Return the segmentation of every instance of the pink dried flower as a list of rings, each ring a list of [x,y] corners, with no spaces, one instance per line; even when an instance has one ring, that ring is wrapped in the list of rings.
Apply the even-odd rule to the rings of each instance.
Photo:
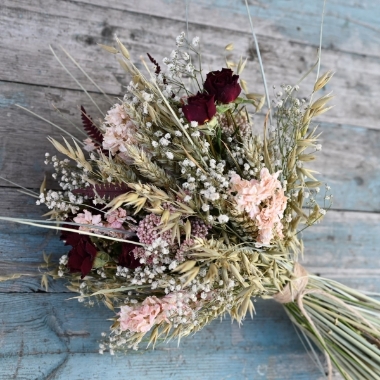
[[[270,174],[268,169],[267,168],[263,168],[260,172],[260,179],[261,179],[259,187],[259,195],[261,199],[265,199],[273,195],[277,189],[282,189],[282,187],[281,182],[277,179],[281,171],[276,172],[272,175]]]
[[[89,152],[94,151],[97,147],[96,145],[91,138],[87,138],[83,141],[85,144],[84,149]]]
[[[107,112],[107,116],[106,114],[105,120],[108,124],[112,124],[117,126],[121,124],[124,124],[128,116],[124,109],[122,105],[118,104],[115,104],[115,106]]]
[[[87,224],[92,225],[103,226],[103,224],[101,221],[101,215],[92,215],[91,211],[86,210],[82,210],[85,212],[79,214],[72,220],[76,223],[81,224]],[[91,228],[88,228],[84,226],[80,226],[78,230],[91,230]]]
[[[107,127],[104,137],[103,144],[103,149],[109,150],[112,154],[116,154],[118,152],[122,152],[122,153],[127,151],[126,146],[130,144],[135,144],[136,142],[135,135],[136,131],[136,127],[132,121],[128,120],[126,124],[122,124],[117,126],[111,126]]]
[[[269,244],[275,230],[279,238],[283,238],[282,230],[283,226],[281,222],[286,205],[287,199],[284,194],[281,183],[278,178],[280,172],[271,175],[267,169],[263,168],[260,173],[260,181],[254,180],[249,181],[242,179],[239,175],[235,174],[231,177],[231,191],[238,193],[235,197],[236,205],[236,209],[241,212],[246,211],[252,219],[254,219],[259,230],[257,241],[260,244]]]
[[[126,306],[122,306],[119,315],[121,316],[118,320],[120,323],[120,327],[122,331],[128,330],[132,332],[146,332],[150,330],[154,323],[157,316],[161,311],[160,303],[158,298],[154,296],[145,299],[140,306],[134,307]]]
[[[188,240],[184,240],[176,252],[175,261],[176,259],[177,263],[181,263],[185,261],[187,256],[186,254],[188,249],[194,245],[194,240],[192,239],[186,239]]]
[[[206,225],[201,219],[195,218],[190,221],[191,223],[191,235],[202,239],[206,237],[210,228],[210,226]]]
[[[231,178],[231,192],[237,192],[237,195],[235,196],[236,206],[237,210],[241,212],[245,211],[249,214],[252,219],[261,211],[258,206],[261,202],[263,200],[259,198],[258,193],[258,188],[259,182],[256,180],[252,180],[248,181],[243,179],[237,174],[233,174]]]
[[[118,152],[126,152],[126,145],[132,144],[136,143],[135,135],[137,130],[135,124],[133,123],[124,109],[120,104],[116,104],[107,114],[105,120],[108,125],[105,133],[103,137],[103,148],[111,151],[112,154],[116,154]]]
[[[124,229],[122,225],[124,225],[123,224],[127,218],[127,212],[123,208],[119,208],[117,209],[112,211],[106,214],[106,219],[108,223],[105,227],[119,229]]]
[[[258,206],[265,200],[273,195],[277,189],[282,189],[281,182],[277,179],[280,172],[271,175],[267,169],[263,168],[260,173],[260,177],[261,181],[255,180],[254,179],[249,181],[243,179],[236,173],[231,176],[231,192],[237,192],[235,199],[238,211],[246,211],[253,220],[260,212],[260,208]]]
[[[256,219],[259,230],[259,233],[257,241],[262,244],[269,244],[271,239],[273,238],[273,231],[275,230],[279,238],[283,238],[282,230],[283,226],[281,220],[283,216],[283,213],[286,207],[287,198],[286,198],[282,189],[279,189],[272,197],[268,199],[266,203],[266,207],[263,207],[259,215],[256,216]]]
[[[166,242],[171,243],[171,236],[172,238],[171,230],[162,233],[156,228],[160,225],[161,221],[160,216],[154,214],[150,214],[143,218],[139,223],[136,233],[141,243],[149,245],[153,243],[159,236]]]
[[[158,324],[164,321],[168,321],[169,312],[177,308],[176,298],[168,295],[160,299],[154,296],[148,297],[138,306],[122,306],[119,314],[120,318],[118,320],[120,323],[120,327],[122,331],[128,330],[132,332],[148,332],[154,324]]]

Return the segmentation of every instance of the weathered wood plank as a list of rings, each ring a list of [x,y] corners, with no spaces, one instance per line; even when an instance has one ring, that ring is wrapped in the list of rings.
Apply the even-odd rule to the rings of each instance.
[[[1,368],[0,379],[76,379],[146,378],[153,379],[229,379],[318,379],[321,375],[308,356],[294,331],[281,306],[272,301],[257,301],[256,306],[257,314],[253,320],[247,319],[240,329],[236,323],[232,324],[228,318],[221,322],[216,321],[195,336],[182,340],[178,348],[177,342],[158,346],[154,351],[131,353],[127,357],[96,356],[101,331],[107,331],[110,322],[106,320],[114,315],[104,307],[85,308],[75,300],[66,300],[70,295],[56,294],[0,294],[0,313],[2,320],[0,326]]]
[[[64,115],[81,129],[79,105],[84,104],[89,113],[94,116],[99,114],[84,94],[78,91],[49,88],[45,90],[36,86],[0,82],[0,89],[1,95],[7,102],[0,112],[0,170],[2,176],[23,186],[38,188],[43,178],[44,172],[48,173],[48,186],[53,186],[51,179],[51,167],[43,165],[45,151],[55,155],[55,150],[47,140],[47,136],[58,138],[62,135],[60,131],[15,106],[16,102],[32,110],[45,118],[54,122],[76,136],[83,137],[69,122],[60,118],[52,106],[53,104],[64,111]],[[323,149],[315,163],[311,166],[321,173],[321,180],[328,183],[332,188],[335,198],[333,208],[338,209],[368,211],[380,211],[380,199],[377,195],[380,184],[380,173],[377,169],[380,165],[380,131],[371,129],[327,123],[322,123],[320,129],[322,133],[321,139]],[[96,101],[106,109],[105,97],[93,94]],[[0,180],[0,186],[8,186],[6,182]],[[257,129],[262,129],[257,125]]]
[[[333,47],[334,49],[367,55],[379,56],[378,44],[380,9],[378,0],[350,1],[329,0],[326,5],[323,39],[323,47]],[[319,32],[323,1],[314,1],[309,3],[291,2],[284,0],[268,0],[264,1],[248,1],[250,10],[257,33],[268,36],[298,41],[318,46]],[[221,26],[232,31],[249,31],[245,3],[231,0],[192,0],[188,2],[190,22],[205,25]],[[185,22],[186,16],[185,0],[160,0],[152,2],[148,0],[133,0],[126,3],[122,0],[115,0],[112,4],[113,9],[125,10],[163,17]],[[81,3],[96,5],[103,8],[108,8],[102,0],[77,0]]]
[[[13,81],[66,88],[76,88],[75,84],[60,67],[49,50],[48,45],[63,44],[107,92],[119,94],[122,90],[120,83],[126,83],[126,77],[114,59],[95,46],[96,42],[107,44],[113,44],[113,35],[116,31],[128,48],[136,61],[140,55],[145,55],[148,51],[160,61],[166,55],[174,48],[174,38],[184,27],[183,22],[139,13],[111,8],[105,12],[103,7],[74,2],[58,2],[54,0],[47,0],[43,8],[27,0],[19,0],[16,7],[13,1],[6,0],[0,18],[0,26],[7,31],[7,38],[0,40],[0,48],[8,53],[1,56],[0,75],[1,80]],[[365,56],[326,48],[323,52],[322,70],[331,69],[337,72],[332,85],[336,94],[342,94],[335,99],[336,107],[333,112],[321,116],[320,120],[375,128],[379,128],[380,111],[377,105],[380,89],[380,58],[375,56]],[[204,67],[217,69],[223,64],[223,48],[229,42],[235,42],[234,60],[238,60],[240,55],[248,57],[248,64],[243,77],[250,82],[250,91],[263,92],[261,79],[250,34],[239,29],[235,31],[228,30],[208,24],[190,24],[190,35],[201,35],[203,49]],[[279,85],[284,82],[295,83],[316,60],[316,50],[315,45],[264,35],[260,37],[263,58],[269,85]],[[78,79],[88,82],[78,70],[73,70]],[[305,90],[309,89],[314,79],[310,77],[305,83]],[[92,85],[88,85],[88,89],[94,89]],[[219,26],[226,23],[218,22]],[[24,34],[27,30],[27,40]]]

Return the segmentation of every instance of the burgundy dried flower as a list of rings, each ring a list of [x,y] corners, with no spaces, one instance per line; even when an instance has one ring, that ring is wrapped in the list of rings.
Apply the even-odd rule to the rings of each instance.
[[[81,272],[81,278],[83,278],[91,271],[95,257],[97,253],[97,249],[95,245],[91,241],[89,236],[69,231],[63,231],[61,235],[61,240],[65,241],[65,245],[71,245],[72,247],[68,254],[68,261],[67,266],[70,272]],[[72,229],[76,227],[70,226],[65,226]]]
[[[207,121],[211,120],[216,113],[216,108],[214,99],[214,95],[207,94],[203,94],[198,91],[197,95],[187,98],[188,104],[182,107],[183,112],[186,118],[189,122],[194,121],[198,122],[199,125],[203,125]]]
[[[239,75],[233,75],[233,70],[224,68],[220,72],[219,70],[210,72],[206,75],[206,80],[204,84],[204,88],[210,95],[214,95],[216,101],[226,104],[234,101],[239,95],[241,91],[241,88],[238,82]]]
[[[141,266],[139,259],[136,259],[134,253],[135,248],[138,247],[136,244],[130,243],[123,243],[122,246],[122,252],[118,258],[118,264],[123,267],[129,268],[130,269],[134,269],[140,266]],[[137,237],[130,240],[134,241],[138,241]]]

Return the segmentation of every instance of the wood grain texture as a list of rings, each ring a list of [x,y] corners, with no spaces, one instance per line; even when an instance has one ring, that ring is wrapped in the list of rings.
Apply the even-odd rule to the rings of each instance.
[[[201,379],[323,379],[322,375],[305,352],[281,306],[269,301],[256,302],[257,315],[253,321],[247,320],[241,328],[227,320],[215,322],[192,338],[162,346],[143,354],[133,353],[126,357],[100,356],[96,353],[100,332],[108,329],[111,313],[103,307],[87,309],[74,300],[66,301],[72,295],[65,287],[65,281],[50,282],[49,293],[43,292],[38,275],[43,251],[57,258],[67,251],[56,234],[36,228],[0,222],[0,276],[18,271],[31,275],[0,284],[0,379]],[[61,132],[17,108],[17,103],[61,125],[76,136],[81,136],[74,127],[57,116],[52,105],[60,108],[66,117],[80,127],[78,106],[83,104],[92,116],[98,115],[89,101],[57,63],[49,50],[49,43],[56,48],[62,43],[103,89],[114,96],[121,95],[128,79],[112,57],[97,47],[95,43],[112,44],[114,32],[123,40],[140,68],[139,57],[149,52],[159,61],[174,48],[174,38],[185,26],[184,0],[114,0],[112,4],[103,0],[2,0],[0,9],[0,175],[30,188],[38,188],[45,172],[51,172],[43,163],[44,152],[53,151],[45,136],[59,137]],[[306,249],[303,263],[309,270],[362,290],[380,292],[380,234],[380,193],[380,110],[378,103],[380,92],[380,60],[379,37],[380,1],[329,0],[327,4],[322,55],[322,70],[332,69],[337,73],[326,91],[335,90],[334,110],[320,117],[323,149],[314,167],[331,186],[335,197],[333,208],[322,223],[303,233]],[[258,37],[269,84],[294,83],[315,61],[322,1],[250,0],[250,7]],[[230,59],[248,56],[248,63],[243,76],[250,84],[250,91],[262,92],[261,78],[245,12],[244,1],[222,0],[190,0],[189,5],[189,35],[201,37],[205,70],[219,68],[223,63],[223,47],[233,41],[236,49]],[[15,188],[0,180],[0,215],[38,218],[45,210],[34,205],[34,200],[16,192]],[[60,52],[60,56],[106,112],[107,107],[102,96]],[[303,86],[303,97],[314,80],[310,77]],[[55,186],[48,175],[48,186]]]
[[[153,351],[132,352],[126,357],[98,356],[97,351],[101,331],[107,331],[109,323],[106,319],[112,317],[112,313],[103,307],[85,308],[76,301],[66,299],[75,294],[3,294],[0,309],[3,327],[0,343],[0,358],[2,365],[0,373],[0,379],[7,380],[16,374],[16,379],[117,379],[121,378],[140,379],[251,379],[257,378],[306,379],[319,378],[318,370],[314,368],[285,313],[280,305],[273,302],[256,301],[257,316],[252,320],[247,320],[240,329],[237,324],[231,324],[229,318],[222,321],[215,321],[198,334],[182,341],[178,348],[176,341],[160,345]],[[270,332],[270,325],[276,325],[276,335]],[[247,337],[246,330],[251,331]]]
[[[49,43],[57,49],[59,44],[64,45],[105,91],[115,94],[121,94],[121,84],[125,84],[127,79],[116,61],[101,49],[95,43],[113,44],[113,34],[117,33],[130,51],[136,62],[148,52],[160,61],[175,47],[174,38],[185,26],[182,21],[132,11],[110,8],[104,13],[104,7],[95,6],[89,3],[80,3],[73,1],[44,0],[42,8],[38,2],[27,0],[4,0],[3,10],[0,15],[0,27],[5,29],[7,38],[0,40],[0,49],[8,53],[2,56],[3,64],[0,68],[0,80],[12,81],[64,88],[77,88],[76,84],[67,75],[55,60],[49,49]],[[336,71],[333,83],[333,90],[338,94],[345,94],[333,100],[336,106],[333,112],[321,116],[320,120],[351,125],[356,125],[379,129],[380,110],[377,106],[377,100],[380,95],[380,56],[366,55],[326,47],[323,53],[322,72],[331,69]],[[236,47],[230,58],[238,62],[239,56],[248,57],[248,62],[243,76],[250,84],[248,89],[252,92],[263,92],[262,83],[256,56],[251,37],[247,30],[247,23],[241,23],[245,29],[237,28],[233,31],[219,27],[229,22],[225,13],[215,25],[208,23],[191,22],[189,26],[190,35],[197,35],[201,37],[204,68],[220,67],[223,63],[224,46],[233,41]],[[294,84],[316,62],[316,44],[307,44],[294,39],[284,38],[264,34],[260,35],[261,51],[269,85]],[[310,76],[304,83],[305,95],[315,79]],[[77,79],[86,83],[84,76],[79,70],[73,70]],[[156,4],[164,9],[173,5],[161,0]],[[315,36],[319,36],[319,28],[311,28]],[[173,11],[179,9],[177,1],[173,6]],[[315,13],[312,19],[320,20]],[[88,89],[95,88],[89,84]]]
[[[358,54],[379,56],[378,39],[380,29],[377,24],[380,17],[379,0],[366,0],[358,2],[353,0],[343,2],[339,0],[329,0],[326,5],[324,35],[322,47],[326,48],[330,47],[334,49]],[[277,0],[255,1],[248,1],[249,7],[257,33],[261,36],[265,35],[281,39],[298,41],[308,44],[318,45],[319,41],[318,31],[320,27],[321,9],[324,1],[302,2],[295,2],[284,0]],[[247,20],[245,1],[215,0],[188,0],[189,18],[192,23],[220,27],[222,21],[229,21],[222,24],[223,28],[233,31],[249,31]],[[185,22],[186,16],[183,0],[163,0],[153,2],[149,0],[129,0],[127,6],[123,0],[113,0],[112,9],[124,10],[162,17]],[[105,7],[103,0],[78,0],[77,2]]]

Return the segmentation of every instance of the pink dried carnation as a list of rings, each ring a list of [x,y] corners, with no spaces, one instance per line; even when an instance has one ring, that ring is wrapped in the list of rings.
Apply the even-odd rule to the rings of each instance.
[[[110,110],[107,113],[105,120],[108,124],[112,124],[117,126],[121,124],[124,124],[128,116],[124,109],[122,105],[118,104],[114,104],[116,105]]]
[[[253,220],[260,212],[259,205],[266,199],[272,196],[276,190],[282,188],[281,183],[277,179],[280,172],[271,175],[267,169],[263,168],[260,173],[261,181],[255,180],[253,179],[249,181],[243,179],[236,173],[231,176],[231,192],[237,192],[235,199],[238,211],[246,211]]]
[[[135,125],[131,120],[129,116],[121,105],[117,104],[110,110],[105,118],[105,120],[108,124],[106,131],[103,137],[103,149],[110,150],[112,154],[116,154],[118,152],[126,152],[126,145],[135,144],[136,142],[135,134],[137,129]]]
[[[154,296],[148,297],[138,306],[121,306],[120,317],[118,320],[120,323],[120,327],[122,331],[141,332],[148,332],[154,324],[158,324],[164,321],[168,321],[168,315],[170,311],[176,309],[177,306],[175,297],[169,295],[160,299]]]
[[[271,175],[267,169],[263,168],[260,173],[260,181],[254,180],[249,181],[242,179],[239,175],[235,174],[231,177],[231,192],[238,192],[235,197],[236,205],[236,209],[241,212],[246,211],[251,218],[255,220],[259,231],[257,242],[263,244],[269,244],[275,230],[280,238],[283,238],[282,231],[283,226],[281,222],[287,201],[282,188],[281,182],[277,179],[280,172]]]
[[[256,219],[259,230],[259,233],[257,241],[262,244],[269,244],[271,239],[273,238],[273,231],[277,231],[276,232],[279,238],[283,238],[283,234],[282,232],[283,226],[281,220],[283,216],[283,213],[286,207],[287,200],[282,189],[278,189],[276,193],[270,198],[265,202],[266,207],[263,207],[259,215],[256,216]]]
[[[103,224],[101,221],[101,215],[92,215],[91,211],[85,210],[84,209],[84,213],[80,213],[74,218],[73,219],[74,222],[80,224],[87,224],[92,225],[103,226]],[[84,226],[80,226],[78,230],[83,230],[88,231],[92,229]]]
[[[132,121],[128,120],[126,124],[115,126],[111,126],[107,127],[104,137],[103,144],[103,148],[107,150],[111,151],[112,154],[116,154],[118,151],[123,153],[127,151],[126,146],[132,144],[136,143],[135,135],[136,131],[136,128]]]

